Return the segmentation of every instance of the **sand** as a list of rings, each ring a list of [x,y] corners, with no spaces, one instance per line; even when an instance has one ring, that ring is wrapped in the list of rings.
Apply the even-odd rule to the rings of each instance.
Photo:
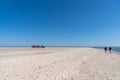
[[[120,55],[114,53],[110,54],[108,53],[104,53],[104,51],[99,49],[89,48],[49,48],[41,49],[21,48],[1,48],[0,51],[0,80],[120,80]]]

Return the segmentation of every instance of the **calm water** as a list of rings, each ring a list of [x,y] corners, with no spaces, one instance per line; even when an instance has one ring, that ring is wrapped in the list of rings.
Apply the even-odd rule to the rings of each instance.
[[[120,52],[120,47],[113,47],[114,52],[115,51]]]

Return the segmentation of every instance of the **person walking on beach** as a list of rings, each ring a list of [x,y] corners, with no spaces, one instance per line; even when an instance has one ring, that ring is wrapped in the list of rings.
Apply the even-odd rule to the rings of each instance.
[[[104,48],[106,54],[107,51],[107,47]]]
[[[109,53],[111,53],[112,49],[113,48],[109,47]]]

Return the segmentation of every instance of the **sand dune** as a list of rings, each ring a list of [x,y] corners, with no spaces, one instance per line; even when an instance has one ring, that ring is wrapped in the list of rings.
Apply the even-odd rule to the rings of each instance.
[[[112,53],[113,54],[106,53],[102,50],[91,48],[51,48],[39,49],[21,48],[22,49],[17,48],[9,49],[2,48],[1,50],[0,48],[0,80],[120,80],[120,55]]]

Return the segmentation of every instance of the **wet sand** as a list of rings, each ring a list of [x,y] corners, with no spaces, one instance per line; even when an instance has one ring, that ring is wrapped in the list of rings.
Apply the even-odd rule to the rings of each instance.
[[[113,53],[112,54],[106,53],[102,50],[91,48],[49,48],[41,49],[21,48],[0,48],[0,80],[120,80],[120,55]]]

